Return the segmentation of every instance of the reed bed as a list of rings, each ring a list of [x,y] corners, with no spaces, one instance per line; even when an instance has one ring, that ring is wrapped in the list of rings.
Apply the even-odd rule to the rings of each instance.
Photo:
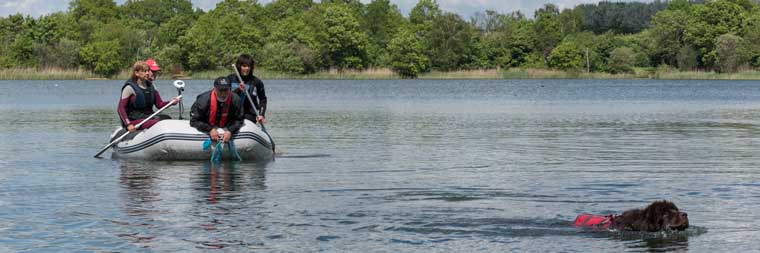
[[[420,74],[417,79],[653,79],[676,80],[760,80],[760,71],[748,69],[733,73],[721,73],[709,71],[680,71],[670,68],[635,68],[632,72],[615,74],[600,72],[564,71],[560,70],[527,68],[459,70],[446,72],[434,71]],[[294,74],[258,69],[254,71],[257,76],[264,80],[287,79],[309,79],[342,80],[402,79],[399,75],[387,68],[372,68],[364,70],[342,70],[332,69],[309,74]],[[130,77],[131,71],[126,69],[111,77],[106,77],[81,69],[68,70],[56,69],[14,68],[16,69],[0,69],[0,80],[85,80],[96,79],[125,80]],[[209,80],[232,73],[230,69],[213,70],[173,74],[164,72],[159,75],[159,80],[178,79],[202,79]]]

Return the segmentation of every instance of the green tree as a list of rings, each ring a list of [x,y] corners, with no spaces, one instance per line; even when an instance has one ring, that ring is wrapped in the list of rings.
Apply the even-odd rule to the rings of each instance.
[[[98,41],[90,43],[80,50],[80,55],[87,68],[92,70],[95,73],[107,76],[115,75],[125,65],[119,58],[118,52],[120,47],[118,40],[112,40],[110,41]]]
[[[155,45],[159,47],[175,44],[179,42],[179,38],[187,32],[187,30],[191,28],[195,22],[196,16],[191,14],[192,15],[178,15],[173,17],[167,21],[162,24],[158,29],[156,36],[156,41]]]
[[[610,58],[614,49],[621,47],[626,47],[623,40],[612,32],[609,32],[599,35],[581,33],[580,35],[590,35],[589,42],[582,41],[579,43],[590,50],[589,56],[592,66],[592,71],[611,71]]]
[[[367,59],[367,54],[366,50],[368,42],[367,35],[360,28],[358,20],[353,15],[351,10],[346,5],[340,4],[326,4],[321,6],[321,10],[313,10],[321,14],[317,22],[315,23],[316,39],[321,47],[320,51],[323,58],[323,62],[329,67],[335,67],[339,69],[353,68],[356,69],[362,69],[366,67]]]
[[[618,41],[619,39],[619,47],[627,47],[633,50],[635,59],[632,66],[641,67],[647,67],[651,66],[650,55],[653,50],[651,39],[647,32],[650,30],[645,30],[640,33],[624,35],[616,35]]]
[[[181,48],[179,44],[169,44],[162,47],[151,57],[162,64],[164,71],[168,70],[169,73],[176,74],[180,73],[182,69],[182,63],[186,61],[187,57],[187,53]]]
[[[27,33],[18,34],[14,41],[10,44],[9,49],[9,55],[13,65],[17,67],[34,67],[36,62],[34,51],[34,41],[32,37]]]
[[[409,20],[412,24],[420,26],[427,27],[431,26],[434,18],[442,14],[440,10],[436,0],[420,0],[412,9],[409,15]]]
[[[275,41],[265,45],[262,51],[262,58],[261,65],[266,68],[272,70],[289,73],[305,73],[304,63],[292,46],[280,41]]]
[[[559,17],[559,11],[558,7],[552,4],[547,4],[535,11],[535,17],[534,28],[536,35],[535,45],[537,50],[543,51],[543,56],[545,60],[548,55],[551,51],[562,39],[561,27]]]
[[[732,0],[717,0],[709,1],[703,5],[696,5],[692,7],[693,11],[689,17],[689,24],[686,28],[685,35],[685,39],[688,44],[693,45],[698,52],[701,66],[712,69],[717,67],[717,54],[715,50],[715,44],[718,37],[724,34],[731,33],[739,34],[741,31],[741,27],[747,14],[745,9],[739,4]]]
[[[683,48],[686,43],[685,33],[689,25],[688,21],[691,15],[689,10],[677,9],[673,10],[669,9],[658,13],[653,17],[652,26],[648,33],[653,40],[652,62],[656,62],[656,65],[661,64],[676,65],[677,61],[676,56],[681,48]]]
[[[38,21],[30,17],[25,18],[19,15],[15,17],[10,17],[7,23],[3,24],[4,28],[3,30],[10,29],[15,29],[13,30],[7,30],[7,32],[4,36],[5,49],[4,51],[6,55],[5,59],[10,66],[21,67],[35,67],[37,62],[35,52],[35,41],[41,37],[39,29],[37,27]]]
[[[49,67],[72,68],[77,67],[78,59],[78,46],[74,42],[79,39],[78,27],[73,17],[62,12],[59,12],[43,16],[37,19],[25,18],[21,28],[15,31],[19,40],[9,43],[14,48],[9,54],[14,60],[12,65],[18,67]]]
[[[298,16],[311,9],[314,4],[312,0],[274,0],[266,5],[264,8],[265,13],[264,16],[273,21],[278,21],[289,17]]]
[[[524,65],[529,55],[533,53],[535,37],[532,21],[527,19],[525,16],[518,12],[514,12],[507,15],[500,15],[498,25],[492,32],[483,35],[482,39],[483,51],[488,62],[487,66],[498,66],[504,68],[519,67]],[[537,57],[540,66],[544,65],[541,57]]]
[[[8,68],[14,66],[14,62],[11,55],[12,54],[10,46],[14,41],[18,35],[17,33],[23,30],[24,17],[20,14],[14,14],[16,15],[11,15],[6,18],[0,16],[0,68]]]
[[[716,50],[718,66],[720,67],[720,71],[730,73],[736,72],[738,68],[742,63],[746,62],[744,55],[742,53],[743,49],[742,47],[744,43],[742,38],[733,34],[725,34],[718,37],[716,44]]]
[[[390,52],[391,69],[404,78],[416,78],[419,74],[428,70],[429,68],[429,60],[425,54],[425,49],[422,42],[414,32],[407,30],[402,30],[396,34],[394,38],[389,43],[388,48]]]
[[[547,58],[549,67],[565,70],[580,70],[586,65],[584,59],[584,51],[575,41],[571,40],[565,40],[554,48],[551,53]]]
[[[389,0],[374,0],[366,6],[366,12],[365,16],[361,21],[361,29],[366,31],[369,39],[368,52],[368,57],[373,65],[382,65],[385,63],[379,62],[381,58],[388,53],[386,49],[388,43],[393,36],[403,24],[404,18],[396,6],[391,4]]]
[[[137,19],[147,21],[151,23],[156,27],[160,26],[174,17],[179,15],[182,16],[188,16],[193,14],[192,3],[188,0],[127,0],[119,9],[120,13],[126,18],[131,19]]]
[[[560,31],[563,37],[572,34],[579,32],[583,30],[583,14],[580,8],[574,9],[564,9],[559,15]]]
[[[615,34],[628,34],[637,33],[649,27],[649,22],[654,14],[668,7],[668,1],[653,1],[649,3],[645,3],[632,1],[625,2],[619,1],[600,1],[595,4],[582,4],[573,9],[582,13],[583,17],[583,30],[594,32],[596,34],[611,32]]]
[[[676,57],[679,70],[684,71],[689,71],[693,70],[697,68],[697,53],[690,45],[684,45],[678,52]]]
[[[84,19],[95,20],[102,22],[107,23],[117,18],[117,4],[112,0],[72,0],[69,4],[69,11],[79,23]]]
[[[90,43],[92,35],[103,25],[115,21],[118,16],[118,10],[114,0],[74,0],[69,3],[69,14],[73,16],[79,26],[80,42],[82,44]]]
[[[613,51],[617,48],[625,46],[624,41],[610,32],[600,35],[595,35],[589,32],[582,32],[565,37],[561,43],[552,51],[548,58],[549,67],[566,70],[578,71],[582,70],[599,71],[612,71],[610,60]]]
[[[195,22],[201,14],[200,12],[193,12],[189,14],[179,14],[172,17],[167,21],[162,23],[156,32],[155,40],[149,45],[154,53],[153,57],[163,65],[169,66],[173,73],[179,73],[183,68],[183,66],[187,66],[189,52],[183,46],[182,36],[186,35],[188,30],[193,27]]]
[[[501,29],[505,26],[504,22],[505,16],[495,11],[491,10],[487,10],[484,12],[477,12],[472,16],[470,21],[478,31],[482,33],[486,36]]]
[[[241,53],[246,52],[253,53],[255,59],[257,50],[263,47],[263,39],[265,35],[262,29],[263,25],[259,15],[263,13],[262,8],[257,2],[239,2],[235,0],[226,0],[217,4],[216,8],[200,16],[186,34],[180,38],[180,43],[188,52],[186,65],[193,70],[212,69],[220,67],[225,68]]]
[[[116,20],[106,24],[100,23],[92,23],[96,25],[88,41],[80,47],[79,56],[85,68],[100,74],[109,76],[114,74],[120,69],[131,65],[139,56],[138,50],[143,44],[144,31],[133,28],[134,26],[125,23],[130,21],[122,21]],[[131,22],[145,22],[143,21],[135,20]]]
[[[321,0],[321,3],[328,5],[336,4],[346,6],[352,12],[352,16],[353,16],[358,20],[363,18],[365,13],[365,5],[359,0]]]
[[[270,33],[266,41],[270,42],[280,42],[284,44],[298,56],[302,63],[303,73],[309,73],[314,72],[321,65],[319,49],[321,47],[316,37],[316,33],[312,27],[303,20],[308,20],[304,14],[299,14],[282,19],[271,26]]]
[[[691,4],[690,5],[689,0],[670,0],[667,5],[666,9],[669,10],[675,11],[676,10],[688,10]]]
[[[473,28],[458,15],[453,13],[446,13],[436,17],[427,38],[430,46],[430,51],[429,56],[433,68],[446,71],[458,69],[469,64],[473,64],[473,57],[476,53],[473,47],[476,43]]]
[[[636,56],[634,51],[630,48],[626,47],[620,47],[614,49],[611,53],[609,58],[610,72],[615,73],[628,73],[633,72],[633,66],[636,60]]]
[[[62,12],[58,12],[39,17],[35,30],[36,35],[35,37],[38,43],[47,44],[53,44],[62,39],[78,40],[80,37],[77,22],[72,16]]]
[[[760,8],[755,8],[750,14],[743,25],[742,36],[746,44],[745,45],[746,49],[747,59],[753,67],[760,67],[760,43],[756,43],[760,40]]]

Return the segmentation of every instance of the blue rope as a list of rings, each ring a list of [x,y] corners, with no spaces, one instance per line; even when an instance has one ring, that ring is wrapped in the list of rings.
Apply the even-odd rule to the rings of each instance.
[[[221,161],[223,153],[223,143],[220,141],[218,141],[213,150],[209,161]],[[228,148],[231,155],[239,161],[243,161],[239,154],[234,144],[234,140],[230,140],[228,144]],[[202,145],[204,151],[208,151],[212,144],[211,138],[206,139]]]
[[[218,141],[212,153],[211,160],[212,161],[221,161],[223,145],[222,147],[222,141]]]
[[[232,157],[236,157],[238,161],[242,161],[242,159],[239,154],[234,143],[234,141],[235,140],[231,139],[228,144],[229,146],[229,152],[235,155]]]

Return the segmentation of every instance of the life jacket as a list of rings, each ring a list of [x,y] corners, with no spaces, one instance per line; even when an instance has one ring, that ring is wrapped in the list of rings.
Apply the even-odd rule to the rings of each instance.
[[[209,119],[208,123],[212,126],[217,127],[225,127],[227,120],[229,112],[232,96],[228,96],[227,101],[223,102],[222,103],[223,108],[221,108],[221,114],[217,122],[217,114],[218,110],[217,103],[217,98],[215,90],[212,90],[211,95],[210,102]]]
[[[155,88],[150,82],[146,81],[146,89],[141,88],[134,80],[131,79],[126,82],[122,88],[122,90],[129,85],[133,90],[135,94],[135,98],[134,102],[130,101],[130,102],[127,106],[127,115],[134,111],[151,111],[155,103]]]
[[[247,92],[252,95],[251,96],[254,101],[254,102],[258,107],[258,99],[256,99],[257,93],[256,87],[255,86],[253,82],[255,80],[255,76],[251,75],[250,74],[251,79],[247,81],[241,80],[236,76],[234,76],[234,79],[230,79],[230,80],[234,80],[238,82],[232,82],[232,87],[237,87],[238,84],[239,86],[239,82],[246,84],[247,88]],[[241,106],[243,107],[248,103],[247,100],[248,95],[247,97],[244,93],[240,97]],[[247,77],[243,77],[243,80],[244,79],[249,76],[245,76]]]
[[[610,215],[604,216],[589,214],[579,214],[576,218],[574,222],[574,226],[581,227],[592,227],[608,229],[613,222],[615,215]]]

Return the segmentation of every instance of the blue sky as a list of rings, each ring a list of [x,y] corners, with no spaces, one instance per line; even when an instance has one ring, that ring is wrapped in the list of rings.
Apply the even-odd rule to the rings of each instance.
[[[502,13],[506,13],[519,10],[528,15],[532,16],[533,11],[547,3],[552,3],[563,8],[571,8],[579,4],[586,3],[595,3],[602,0],[438,0],[440,8],[446,11],[455,12],[465,17],[470,16],[477,11],[489,10],[495,10]],[[30,15],[35,17],[59,11],[63,11],[68,8],[70,0],[0,0],[0,16],[5,17],[19,12],[25,15]],[[405,16],[414,6],[419,0],[389,0],[398,6]],[[194,7],[206,10],[213,8],[217,2],[222,0],[191,0]],[[265,4],[272,0],[259,0],[260,3]],[[115,0],[118,5],[127,0]],[[650,2],[653,0],[637,0],[640,2]],[[362,2],[367,3],[372,0],[361,0]]]

